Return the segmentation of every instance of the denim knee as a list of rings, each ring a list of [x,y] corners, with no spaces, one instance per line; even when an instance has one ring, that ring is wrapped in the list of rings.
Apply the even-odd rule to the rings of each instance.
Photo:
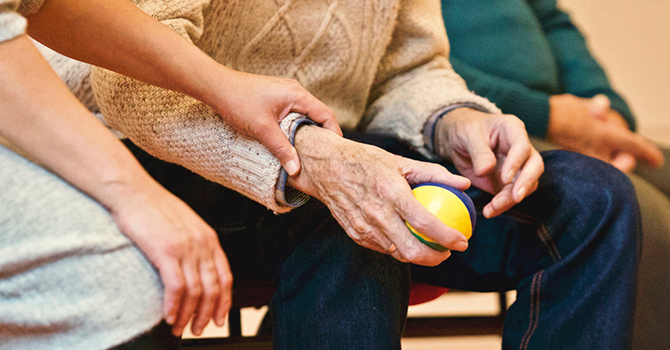
[[[545,163],[545,172],[543,177],[557,184],[559,189],[563,189],[562,196],[567,199],[571,198],[579,202],[588,202],[592,200],[597,200],[604,195],[613,202],[624,205],[637,202],[634,188],[628,177],[622,172],[610,165],[597,159],[572,152],[558,150],[542,152]]]
[[[629,221],[636,222],[630,226],[638,229],[628,230],[615,230],[616,235],[609,235],[620,244],[635,245],[639,247],[640,233],[639,207],[635,190],[629,178],[622,172],[610,165],[597,159],[572,152],[557,150],[542,153],[545,163],[545,172],[541,179],[549,196],[555,198],[559,209],[554,212],[552,221],[557,222],[562,221],[581,220],[584,227],[596,225],[595,230],[605,232],[613,232],[607,230],[610,226]]]

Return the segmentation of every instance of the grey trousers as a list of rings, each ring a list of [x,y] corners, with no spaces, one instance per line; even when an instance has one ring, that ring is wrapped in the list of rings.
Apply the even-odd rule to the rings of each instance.
[[[107,211],[97,203],[51,173],[0,145],[0,350],[27,350],[46,349],[89,350],[106,349],[125,342],[151,329],[161,321],[162,286],[156,272],[142,254],[118,229]]]

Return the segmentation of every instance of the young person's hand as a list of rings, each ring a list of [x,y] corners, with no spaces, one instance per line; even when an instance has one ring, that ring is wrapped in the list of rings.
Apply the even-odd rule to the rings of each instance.
[[[180,336],[189,321],[192,317],[192,333],[199,336],[211,319],[219,327],[223,325],[232,301],[232,283],[233,279],[227,259],[220,245],[215,231],[184,203],[152,180],[147,177],[141,187],[117,183],[109,184],[107,191],[113,194],[108,197],[104,196],[107,207],[121,231],[132,240],[159,272],[164,288],[163,315],[167,323],[172,325],[174,336]]]
[[[214,231],[185,204],[154,181],[144,170],[126,147],[83,106],[76,99],[40,55],[26,35],[0,43],[0,134],[32,159],[106,207],[120,229],[144,254],[157,269],[165,288],[163,315],[168,323],[173,324],[173,333],[178,336],[195,313],[193,332],[198,335],[211,318],[221,326],[231,305],[232,277],[228,263]]]
[[[471,180],[473,185],[495,195],[483,210],[484,217],[490,218],[499,215],[521,201],[537,189],[539,176],[544,172],[544,165],[540,155],[531,144],[523,122],[513,115],[489,114],[467,108],[459,108],[446,114],[438,123],[435,135],[436,154],[453,162],[461,174]]]
[[[105,68],[141,81],[188,95],[210,106],[235,130],[262,143],[280,162],[289,174],[296,174],[301,167],[297,153],[279,127],[279,122],[291,112],[301,113],[326,128],[342,135],[332,110],[309,93],[295,80],[257,75],[234,71],[218,63],[190,42],[163,24],[149,16],[128,0],[83,1],[75,0],[50,0],[43,5],[37,13],[28,17],[30,24],[28,31],[32,37],[58,52],[81,61]]]
[[[221,89],[212,89],[220,92],[219,97],[211,98],[211,103],[229,126],[244,135],[259,141],[279,160],[289,175],[296,175],[300,169],[300,160],[296,151],[278,125],[289,113],[296,112],[304,115],[315,122],[342,137],[342,133],[332,110],[308,92],[296,80],[250,74],[226,69],[222,74]]]

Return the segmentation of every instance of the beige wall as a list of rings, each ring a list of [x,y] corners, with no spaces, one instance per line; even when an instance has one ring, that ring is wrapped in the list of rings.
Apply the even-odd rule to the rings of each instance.
[[[639,131],[649,137],[670,145],[670,69],[670,0],[559,0],[559,4],[572,15],[572,18],[586,36],[592,50],[607,71],[614,86],[626,97],[638,119]]]

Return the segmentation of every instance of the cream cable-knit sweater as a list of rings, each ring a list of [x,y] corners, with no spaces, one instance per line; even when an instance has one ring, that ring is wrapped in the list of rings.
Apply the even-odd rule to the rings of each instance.
[[[342,126],[395,136],[416,148],[423,147],[422,127],[431,114],[446,106],[463,102],[475,103],[492,112],[498,112],[494,105],[468,91],[464,82],[452,69],[448,60],[448,43],[441,17],[440,3],[436,0],[226,0],[135,0],[139,7],[197,45],[202,50],[219,62],[235,70],[297,79],[304,87],[333,109]],[[97,103],[110,124],[157,158],[180,164],[207,178],[237,191],[277,212],[284,212],[291,209],[276,202],[275,186],[280,173],[280,164],[262,145],[235,132],[209,107],[196,100],[181,94],[148,85],[106,70],[93,68],[92,81]],[[286,133],[295,115],[281,123]]]

